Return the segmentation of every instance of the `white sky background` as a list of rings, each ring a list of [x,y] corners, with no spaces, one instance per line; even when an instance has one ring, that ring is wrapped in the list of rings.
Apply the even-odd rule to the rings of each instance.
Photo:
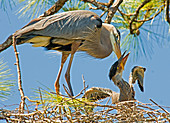
[[[129,74],[133,66],[140,65],[147,68],[146,69],[144,81],[144,93],[140,92],[140,91],[137,85],[135,85],[136,97],[139,101],[146,103],[152,103],[148,100],[151,98],[160,105],[170,106],[170,82],[169,78],[170,74],[170,45],[168,42],[162,46],[155,46],[153,49],[154,52],[151,59],[146,59],[145,56],[140,57],[138,61],[133,61],[131,54],[125,67],[123,78],[128,81]],[[17,47],[20,54],[19,54],[21,66],[22,78],[25,95],[29,97],[33,96],[33,88],[36,89],[41,86],[42,88],[42,84],[54,90],[54,84],[59,68],[61,55],[52,53],[50,53],[55,51],[47,51],[43,48],[35,48],[31,47],[31,44],[24,44]],[[102,60],[93,58],[89,56],[84,53],[76,53],[73,63],[71,73],[71,81],[74,92],[75,95],[79,93],[83,88],[82,74],[83,74],[87,84],[91,87],[98,87],[109,88],[117,92],[118,90],[113,83],[108,77],[109,70],[111,66],[116,60],[116,58],[113,58],[113,53],[108,57]],[[4,42],[10,34],[21,28],[29,22],[30,20],[23,17],[19,19],[19,15],[16,15],[16,10],[20,7],[16,6],[12,10],[8,9],[6,13],[0,9],[0,43]],[[17,75],[15,63],[15,58],[14,54],[13,47],[11,47],[6,50],[0,54],[0,58],[3,58],[11,70],[14,75],[13,79],[17,79]],[[7,101],[0,102],[0,107],[3,107],[3,104],[18,104],[20,101],[20,96],[16,86],[12,91],[12,97],[11,95]],[[68,62],[66,62],[61,77],[60,84],[62,89],[62,84],[66,84],[64,76]],[[170,107],[166,109],[170,112]],[[63,94],[65,92],[61,89]]]

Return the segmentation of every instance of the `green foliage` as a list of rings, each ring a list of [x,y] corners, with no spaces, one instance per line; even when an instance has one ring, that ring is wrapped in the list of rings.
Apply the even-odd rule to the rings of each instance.
[[[40,89],[35,90],[35,94],[38,96],[34,96],[34,99],[36,99],[36,101],[30,101],[32,102],[36,102],[37,105],[38,103],[38,110],[45,110],[50,112],[50,111],[54,112],[58,114],[62,113],[61,112],[67,115],[71,115],[74,112],[78,112],[84,114],[85,114],[89,113],[93,111],[94,106],[86,105],[90,103],[91,102],[83,98],[70,98],[66,96],[62,95],[62,96],[55,95],[57,94],[52,91],[52,90],[47,87],[45,88],[47,89],[38,88]]]
[[[167,22],[166,24],[165,13],[166,5],[164,0],[152,0],[139,9],[139,12],[137,17],[136,14],[138,9],[145,0],[124,0],[122,4],[119,7],[119,11],[117,11],[112,20],[113,24],[119,29],[123,32],[121,38],[122,36],[121,44],[123,49],[128,49],[133,55],[136,60],[139,56],[143,55],[147,57],[147,58],[151,56],[152,54],[154,45],[158,45],[161,46],[163,41],[164,43],[167,39],[169,34],[167,30],[167,33],[164,28],[170,28],[170,27]],[[20,8],[18,13],[22,16],[26,16],[28,18],[33,18],[38,16],[51,7],[57,1],[55,0],[19,0],[20,3],[24,3],[24,7]],[[78,10],[87,9],[88,7],[88,3],[85,3],[80,0],[70,0],[62,7],[61,11],[67,11]],[[0,0],[0,7],[6,10],[7,4],[11,5],[10,6],[10,7],[14,4],[15,6],[15,4],[14,0]],[[159,35],[157,30],[161,30],[163,31],[159,31]]]
[[[29,18],[32,18],[37,17],[41,14],[47,9],[52,6],[55,2],[55,0],[19,0],[20,3],[24,3],[24,6],[20,9],[18,13],[22,15],[20,16],[25,16]]]
[[[14,3],[17,1],[11,0],[0,0],[0,9],[3,9],[5,12],[8,7],[8,4],[9,6],[12,10],[12,6],[16,4]]]
[[[166,26],[165,21],[165,14],[164,12],[165,8],[165,4],[164,0],[152,0],[148,3],[144,5],[140,10],[139,8],[139,12],[138,16],[136,16],[136,12],[139,7],[145,1],[143,0],[138,0],[134,2],[133,0],[125,0],[119,7],[119,11],[115,14],[112,20],[112,22],[116,24],[118,29],[122,30],[122,37],[121,44],[123,49],[131,51],[134,56],[133,58],[137,59],[139,56],[143,55],[146,57],[151,57],[152,49],[154,46],[156,44],[160,46],[161,41],[164,39],[168,38],[168,33],[166,32],[162,33],[160,31],[158,35],[158,30],[164,27],[162,25]]]
[[[19,0],[20,3],[25,3],[25,5],[20,9],[18,13],[22,15],[20,16],[27,16],[28,18],[32,18],[37,17],[41,14],[46,10],[52,6],[53,4],[54,6],[55,0],[26,0],[28,1],[24,0]],[[61,9],[64,11],[80,10],[86,9],[84,8],[87,8],[87,3],[85,3],[80,0],[73,0],[75,1],[69,0],[66,5]]]
[[[11,93],[11,87],[14,86],[14,82],[11,80],[8,79],[13,75],[11,74],[10,73],[10,69],[7,69],[7,67],[6,63],[3,63],[1,59],[0,64],[0,100],[2,100],[7,99],[7,95],[8,97]]]
[[[88,6],[88,4],[83,2],[80,0],[73,0],[75,1],[70,0],[67,2],[67,6],[66,4],[62,9],[63,11],[67,11],[80,10],[85,10]]]

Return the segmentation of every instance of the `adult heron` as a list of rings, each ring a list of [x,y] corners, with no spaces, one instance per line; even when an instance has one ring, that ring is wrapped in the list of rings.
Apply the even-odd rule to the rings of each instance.
[[[102,21],[96,13],[90,11],[84,10],[75,10],[77,11],[72,11],[60,13],[46,17],[41,17],[33,20],[25,26],[17,31],[9,37],[4,43],[0,45],[0,52],[6,49],[12,45],[12,37],[14,36],[17,45],[25,43],[32,43],[34,47],[44,47],[49,50],[56,50],[62,52],[61,64],[55,84],[55,89],[57,94],[59,94],[59,81],[61,73],[63,66],[69,55],[71,55],[68,66],[66,71],[65,78],[69,88],[71,95],[73,95],[73,93],[70,81],[70,71],[73,58],[76,51],[84,51],[88,54],[96,58],[104,58],[110,55],[113,50],[119,59],[121,57],[120,44],[120,33],[113,25],[109,24],[102,23]]]

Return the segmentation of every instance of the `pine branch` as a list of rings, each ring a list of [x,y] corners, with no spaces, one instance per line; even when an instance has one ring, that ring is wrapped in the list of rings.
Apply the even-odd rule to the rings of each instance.
[[[132,23],[135,21],[139,14],[140,9],[152,0],[146,0],[136,9],[135,14],[135,15],[130,22],[130,26],[129,24],[130,28],[130,33],[133,34],[134,29],[132,29]]]
[[[117,0],[109,9],[109,11],[105,20],[105,23],[111,23],[111,21],[114,15],[118,9],[118,8],[123,1],[124,0]]]
[[[64,5],[68,0],[58,0],[51,8],[44,12],[44,14],[39,17],[48,17],[46,16],[52,15],[58,12]]]

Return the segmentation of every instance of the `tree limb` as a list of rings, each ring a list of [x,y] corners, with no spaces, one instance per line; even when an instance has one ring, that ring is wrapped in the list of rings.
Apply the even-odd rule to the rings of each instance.
[[[169,3],[170,1],[168,0],[166,0],[166,18],[168,23],[170,24],[170,20],[169,11]]]
[[[122,0],[117,0],[109,9],[109,11],[105,20],[105,23],[111,23],[111,21],[114,15],[118,9],[119,5],[124,1]]]
[[[68,0],[58,0],[51,8],[44,12],[44,14],[39,17],[48,17],[46,16],[52,15],[58,12],[64,5]]]

